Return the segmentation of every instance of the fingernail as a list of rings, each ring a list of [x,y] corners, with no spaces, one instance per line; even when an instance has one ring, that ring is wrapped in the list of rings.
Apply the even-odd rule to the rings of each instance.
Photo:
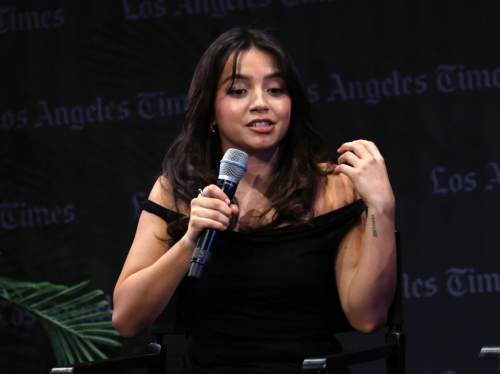
[[[225,201],[227,204],[230,204],[230,201],[227,197]]]

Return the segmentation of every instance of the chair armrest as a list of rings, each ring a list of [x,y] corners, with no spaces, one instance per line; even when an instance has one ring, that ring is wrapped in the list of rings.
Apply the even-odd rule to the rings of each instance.
[[[479,356],[480,359],[500,359],[500,345],[493,345],[491,346],[486,346],[482,347]]]
[[[395,342],[384,346],[358,351],[351,351],[343,352],[330,356],[322,358],[315,358],[305,359],[302,366],[303,370],[326,370],[345,366],[387,358],[393,356],[397,356],[399,347]]]
[[[99,373],[105,373],[119,371],[126,371],[141,368],[151,367],[161,365],[161,345],[154,343],[149,343],[147,349],[148,353],[144,355],[134,356],[128,357],[99,360],[52,368],[51,374],[85,374],[90,373],[94,374]]]

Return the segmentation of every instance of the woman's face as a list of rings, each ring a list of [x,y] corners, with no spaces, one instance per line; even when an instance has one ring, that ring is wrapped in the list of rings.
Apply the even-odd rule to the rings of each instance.
[[[285,89],[285,84],[281,72],[275,59],[271,54],[254,48],[239,53],[236,69],[236,74],[233,86],[230,88],[232,74],[233,56],[228,59],[222,73],[215,101],[215,121],[220,135],[223,154],[229,148],[235,148],[251,154],[271,151],[277,148],[280,142],[286,134],[289,128],[291,111],[291,100]]]

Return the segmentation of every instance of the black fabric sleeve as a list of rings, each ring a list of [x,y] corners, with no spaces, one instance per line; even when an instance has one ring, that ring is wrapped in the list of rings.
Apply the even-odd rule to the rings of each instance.
[[[147,200],[142,203],[143,210],[156,215],[163,219],[169,224],[176,221],[185,216],[179,213],[168,209],[150,200]]]

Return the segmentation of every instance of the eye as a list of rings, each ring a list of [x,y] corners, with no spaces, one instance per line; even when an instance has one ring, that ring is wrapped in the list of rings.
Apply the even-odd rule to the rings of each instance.
[[[244,89],[229,89],[228,91],[227,89],[227,94],[231,96],[236,96],[234,97],[243,96],[247,91]]]
[[[286,92],[284,88],[272,88],[268,89],[268,92],[273,95],[280,95],[285,93]]]

